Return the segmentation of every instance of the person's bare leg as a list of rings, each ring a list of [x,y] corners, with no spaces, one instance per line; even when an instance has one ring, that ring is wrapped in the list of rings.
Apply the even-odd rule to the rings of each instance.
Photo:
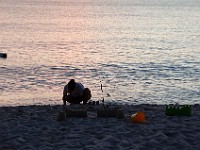
[[[87,88],[85,88],[83,92],[82,98],[83,104],[85,104],[89,101],[87,100],[90,100],[92,96],[91,94],[91,91]]]
[[[71,104],[80,104],[81,100],[82,102],[82,97],[73,97],[69,95],[65,96],[63,100],[63,104],[66,105],[66,102],[69,102]]]

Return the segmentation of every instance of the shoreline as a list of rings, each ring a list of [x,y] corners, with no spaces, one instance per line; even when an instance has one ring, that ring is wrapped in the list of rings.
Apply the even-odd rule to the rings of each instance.
[[[57,121],[58,113],[63,109],[61,105],[40,105],[8,107],[4,106],[0,108],[0,149],[18,149],[20,150],[27,149],[80,149],[84,150],[91,149],[117,149],[171,149],[199,149],[200,145],[199,141],[200,133],[200,105],[192,105],[192,116],[165,116],[165,105],[153,105],[143,104],[141,105],[117,105],[125,112],[125,119],[118,119],[114,117],[99,117],[95,118],[75,117],[68,117],[63,121]],[[130,121],[130,115],[138,111],[142,111],[145,113],[146,121],[145,123],[134,123]]]

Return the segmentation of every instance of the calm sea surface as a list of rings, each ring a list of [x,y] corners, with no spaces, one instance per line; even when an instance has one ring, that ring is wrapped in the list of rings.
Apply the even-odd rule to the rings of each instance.
[[[63,104],[61,100],[63,87],[67,83],[69,79],[73,78],[91,89],[94,100],[101,100],[103,96],[106,102],[110,102],[136,104],[146,103],[151,104],[167,104],[171,103],[190,104],[200,104],[200,0],[0,0],[0,52],[4,52],[8,54],[8,59],[0,59],[0,106],[5,105],[59,104]],[[101,83],[103,86],[103,93],[101,90]]]

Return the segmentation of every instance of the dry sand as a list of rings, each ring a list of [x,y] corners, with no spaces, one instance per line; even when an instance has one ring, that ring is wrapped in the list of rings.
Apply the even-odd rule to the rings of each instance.
[[[159,105],[122,105],[121,107],[125,114],[125,119],[118,119],[114,117],[109,118],[103,117],[92,118],[70,117],[67,118],[63,121],[57,121],[58,113],[62,110],[62,106],[36,106],[0,107],[0,150],[23,150],[33,149],[42,150],[53,150],[51,149],[60,150],[80,150],[104,150],[108,149],[119,150],[127,150],[136,149],[140,150],[144,149],[153,150],[157,149],[176,150],[178,149],[183,150],[196,150],[200,149],[200,106],[196,105],[192,106],[192,116],[165,116],[165,106]],[[144,111],[146,116],[146,122],[141,124],[131,122],[130,117],[132,114],[140,110]]]

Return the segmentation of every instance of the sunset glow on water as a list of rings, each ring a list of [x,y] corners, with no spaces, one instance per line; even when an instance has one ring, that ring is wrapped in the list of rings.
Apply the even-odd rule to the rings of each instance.
[[[93,97],[92,100],[100,100],[103,96],[107,102],[138,104],[142,103],[159,104],[177,103],[186,104],[190,104],[199,103],[200,89],[200,64],[200,2],[197,0],[180,0],[172,1],[168,0],[154,1],[150,0],[144,1],[138,0],[134,1],[130,0],[123,1],[117,0],[96,0],[92,1],[86,0],[5,0],[1,0],[0,5],[0,52],[4,52],[8,54],[8,59],[0,59],[0,105],[20,105],[43,104],[62,104],[62,91],[65,84],[72,78],[82,83],[91,89]],[[100,87],[102,82],[104,91],[102,94]]]

